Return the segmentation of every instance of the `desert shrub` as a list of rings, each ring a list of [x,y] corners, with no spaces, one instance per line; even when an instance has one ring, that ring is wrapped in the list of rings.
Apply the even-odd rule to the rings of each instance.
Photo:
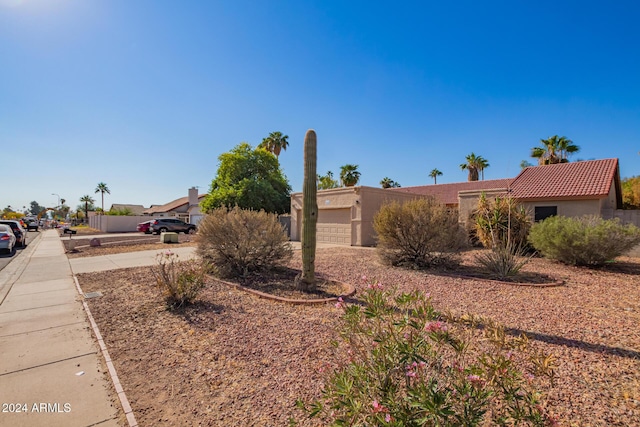
[[[384,262],[396,266],[400,265],[415,268],[421,268],[433,266],[440,264],[450,264],[456,261],[456,253],[466,245],[464,232],[458,222],[457,211],[452,211],[431,197],[429,198],[412,200],[404,203],[393,202],[383,205],[374,217],[373,225],[378,237],[378,252]]]
[[[532,222],[530,217],[523,206],[518,204],[516,200],[510,197],[506,197],[487,198],[483,192],[479,199],[477,208],[472,215],[472,222],[475,227],[474,231],[477,238],[485,247],[490,248],[497,246],[507,247],[507,241],[515,248],[526,246],[528,235]]]
[[[362,304],[347,304],[341,301],[336,305],[343,311],[339,350],[345,350],[347,359],[329,372],[321,396],[312,402],[297,401],[298,405],[307,415],[321,419],[323,425],[346,426],[450,426],[507,425],[541,426],[554,421],[545,411],[544,397],[537,389],[553,382],[555,373],[554,356],[529,351],[527,337],[510,337],[501,325],[471,316],[444,316],[435,310],[429,297],[420,291],[404,294],[383,290],[380,284],[370,284],[361,296]]]
[[[531,258],[526,256],[527,248],[526,243],[531,224],[531,220],[523,206],[518,204],[515,200],[509,197],[505,198],[497,197],[489,200],[483,192],[479,199],[477,209],[472,213],[473,235],[490,251],[482,252],[474,257],[477,262],[499,278],[504,278],[516,275]]]
[[[475,256],[475,261],[492,273],[498,278],[505,278],[514,276],[518,274],[522,268],[530,260],[531,256],[526,254],[525,250],[521,247],[517,247],[510,244],[503,246],[495,246],[487,251],[481,252]]]
[[[216,273],[223,277],[244,277],[251,273],[269,270],[288,261],[292,255],[292,251],[285,230],[278,220],[277,215],[262,211],[246,210],[236,207],[230,210],[223,208],[215,209],[198,223],[197,251],[200,256],[210,264]]]
[[[569,265],[598,266],[619,256],[640,243],[640,229],[633,225],[622,225],[617,219],[606,220],[594,215],[576,218],[559,216],[553,216],[533,225],[529,237],[531,244],[544,256]]]
[[[193,302],[205,284],[205,280],[207,271],[207,266],[201,262],[193,259],[180,262],[178,255],[170,251],[157,253],[156,260],[156,265],[151,268],[153,274],[157,284],[163,291],[167,299],[167,302],[170,307],[180,307]]]

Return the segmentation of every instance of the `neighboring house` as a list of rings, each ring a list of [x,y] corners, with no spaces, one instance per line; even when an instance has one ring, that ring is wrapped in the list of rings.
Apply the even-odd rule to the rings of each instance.
[[[190,223],[192,219],[200,221],[199,220],[202,216],[199,209],[199,202],[208,194],[198,194],[196,187],[189,189],[188,196],[177,199],[163,205],[155,206],[145,210],[144,214],[155,217],[174,217]]]
[[[361,186],[345,187],[317,191],[318,214],[316,239],[318,243],[330,243],[353,246],[374,246],[376,242],[373,227],[373,216],[386,201],[404,201],[424,197],[413,193],[393,192],[387,189]],[[302,222],[302,193],[293,193],[291,197],[291,240],[300,241]]]
[[[399,201],[432,196],[452,208],[458,209],[460,222],[465,223],[477,205],[478,199],[483,192],[489,197],[511,195],[524,205],[535,220],[541,220],[551,215],[578,216],[589,214],[597,215],[607,219],[617,217],[640,226],[640,212],[622,211],[622,200],[618,159],[596,160],[527,167],[516,178],[386,189],[370,187],[352,187],[318,191],[317,201],[319,209],[317,227],[317,241],[356,246],[373,246],[376,238],[372,223],[373,217],[385,201],[395,200]],[[300,240],[302,216],[302,193],[293,193],[291,197],[291,240]]]
[[[110,208],[111,211],[117,210],[118,211],[129,210],[131,213],[131,215],[144,215],[144,213],[146,209],[143,205],[121,204],[112,204]]]

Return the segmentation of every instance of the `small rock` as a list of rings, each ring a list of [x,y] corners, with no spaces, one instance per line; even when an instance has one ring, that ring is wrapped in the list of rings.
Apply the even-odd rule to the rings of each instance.
[[[101,246],[101,244],[100,239],[96,238],[92,238],[90,241],[90,246],[92,247],[96,247]]]

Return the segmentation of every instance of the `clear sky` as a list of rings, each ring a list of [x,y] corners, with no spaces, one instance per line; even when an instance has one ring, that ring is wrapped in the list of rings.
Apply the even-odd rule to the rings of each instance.
[[[488,160],[485,179],[514,177],[541,139],[557,134],[572,139],[581,149],[571,160],[619,157],[622,178],[640,174],[640,8],[638,1],[473,1],[241,0],[207,1],[143,0],[0,0],[0,145],[4,152],[0,169],[0,207],[22,208],[34,200],[45,206],[57,205],[57,193],[75,210],[81,196],[90,194],[100,207],[100,195],[94,193],[97,183],[105,181],[112,193],[105,196],[105,209],[113,203],[162,204],[186,195],[192,185],[206,193],[218,167],[218,156],[245,140],[255,146],[273,130],[288,134],[290,146],[279,158],[294,191],[301,191],[303,169],[302,144],[306,129],[314,128],[318,136],[318,173],[335,172],[346,163],[359,164],[362,185],[377,186],[385,175],[405,186],[432,184],[428,174],[435,167],[443,172],[437,183],[466,181],[466,173],[459,166],[472,151]]]

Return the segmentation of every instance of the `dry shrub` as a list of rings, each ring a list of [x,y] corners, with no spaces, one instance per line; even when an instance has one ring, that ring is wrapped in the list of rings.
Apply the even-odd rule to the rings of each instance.
[[[285,230],[278,220],[277,215],[262,211],[244,210],[237,207],[230,210],[223,208],[215,209],[198,223],[198,254],[209,263],[217,274],[223,277],[245,277],[251,273],[269,270],[290,260],[292,252]]]
[[[204,288],[207,269],[207,265],[193,259],[181,262],[178,261],[179,256],[171,251],[168,251],[157,254],[156,259],[157,265],[152,267],[151,270],[156,280],[156,284],[162,289],[167,298],[167,302],[170,307],[180,307],[193,302],[202,288]]]
[[[403,204],[393,202],[383,205],[374,218],[374,228],[378,237],[378,252],[384,262],[396,266],[405,266],[413,268],[422,268],[440,265],[451,265],[457,262],[456,253],[466,245],[465,233],[458,223],[457,211],[448,209],[445,205],[438,202],[432,197],[410,201]]]
[[[544,256],[569,265],[598,266],[616,258],[640,243],[640,228],[633,225],[622,225],[618,219],[606,220],[594,215],[574,218],[559,216],[550,217],[532,227],[529,238],[532,245]]]

